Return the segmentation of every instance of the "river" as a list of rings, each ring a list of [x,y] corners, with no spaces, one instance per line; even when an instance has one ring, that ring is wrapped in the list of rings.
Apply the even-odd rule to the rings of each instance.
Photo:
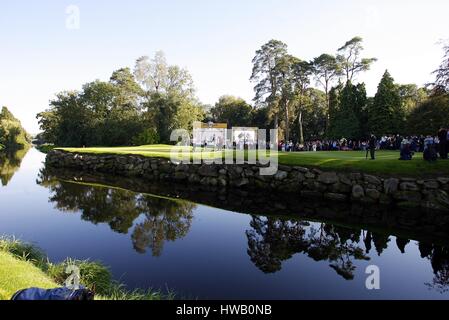
[[[265,207],[247,214],[245,208],[231,211],[182,199],[177,199],[129,190],[119,186],[73,181],[47,176],[44,163],[45,155],[33,148],[26,153],[0,158],[0,234],[9,235],[34,243],[47,253],[50,261],[59,262],[67,257],[100,261],[111,268],[114,277],[130,288],[151,288],[174,291],[179,298],[208,299],[449,299],[449,244],[446,239],[417,240],[400,237],[395,232],[321,221],[307,221],[294,214],[264,215]],[[374,265],[380,272],[380,290],[367,290],[367,269]]]

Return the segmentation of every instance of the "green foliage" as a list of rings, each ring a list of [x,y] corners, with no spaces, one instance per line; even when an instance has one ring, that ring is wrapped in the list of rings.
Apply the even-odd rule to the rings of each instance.
[[[148,143],[169,142],[172,129],[191,129],[193,122],[204,118],[204,112],[202,107],[194,97],[193,83],[187,71],[176,66],[168,66],[162,53],[158,53],[152,63],[145,57],[138,60],[136,64],[136,69],[133,75],[128,67],[113,72],[109,82],[95,81],[84,85],[81,92],[61,92],[50,104],[50,109],[37,115],[42,132],[42,137],[45,142],[65,147],[112,146],[128,145],[140,142]]]
[[[223,123],[227,123],[229,128],[241,126],[252,126],[252,107],[243,99],[232,96],[221,96],[219,100],[211,110],[212,117],[214,122]]]
[[[0,113],[0,150],[2,149],[11,150],[22,149],[29,145],[31,140],[28,134],[22,126],[19,120],[15,118],[11,112],[5,107],[3,107]]]
[[[139,146],[146,145],[157,144],[160,142],[160,138],[158,134],[154,128],[150,128],[146,129],[138,135],[133,139],[133,144]]]
[[[36,149],[45,154],[49,153],[49,152],[55,148],[56,147],[52,144],[40,144],[42,145],[38,145],[37,144]]]
[[[434,71],[436,78],[435,82],[431,84],[432,89],[434,95],[443,95],[449,93],[449,44],[444,47],[445,54],[443,60],[438,69]]]
[[[6,186],[10,182],[14,175],[20,167],[22,161],[25,156],[29,150],[29,147],[25,147],[24,149],[16,150],[5,150],[0,153],[0,181],[1,185]]]
[[[378,60],[375,58],[360,58],[361,53],[364,49],[362,44],[364,40],[360,37],[355,37],[347,42],[338,51],[337,60],[343,74],[346,78],[346,82],[352,82],[357,74],[364,71],[368,71],[373,63]]]
[[[419,105],[423,102],[429,97],[429,91],[425,88],[420,88],[415,84],[407,84],[403,85],[399,85],[398,88],[402,103],[402,108],[407,116]]]
[[[201,105],[197,102],[178,95],[156,93],[151,94],[150,98],[144,105],[145,111],[145,117],[152,127],[156,128],[161,143],[170,143],[170,137],[172,132],[177,129],[191,130],[192,128],[193,122],[202,120],[204,117],[204,112]]]
[[[330,101],[330,122],[331,126],[328,133],[331,138],[344,138],[348,139],[359,138],[366,134],[366,129],[364,125],[365,121],[365,115],[367,104],[367,99],[365,85],[363,84],[353,85],[350,81],[339,91],[341,87],[338,87],[331,90]]]
[[[398,87],[394,82],[394,80],[387,70],[383,76],[372,104],[368,112],[368,124],[370,131],[376,135],[391,134],[403,133],[405,124],[405,110],[404,112],[402,101]]]
[[[30,262],[19,259],[6,251],[0,250],[0,300],[9,300],[18,291],[25,288],[36,287],[47,289],[56,288],[58,285],[53,281],[40,269]]]
[[[253,65],[253,69],[250,81],[256,84],[254,88],[255,94],[254,100],[258,107],[264,106],[269,108],[270,116],[274,118],[274,127],[278,129],[279,113],[280,106],[279,106],[282,83],[281,85],[278,81],[282,81],[281,72],[279,67],[279,63],[287,54],[287,45],[279,40],[271,40],[258,49],[252,61]]]
[[[152,94],[156,93],[160,94],[175,95],[187,99],[194,99],[194,95],[195,91],[192,77],[188,71],[177,66],[168,64],[165,55],[162,51],[158,51],[152,59],[147,56],[140,57],[136,62],[134,73],[135,78],[142,86],[146,90],[147,94]]]
[[[428,99],[420,104],[417,108],[413,110],[408,118],[407,125],[407,132],[410,134],[421,134],[434,136],[440,128],[445,128],[449,127],[449,95],[440,95]]]
[[[252,125],[259,128],[268,129],[273,128],[273,124],[271,118],[270,120],[269,112],[269,108],[267,107],[262,107],[260,108],[254,109],[252,113]]]
[[[327,109],[326,94],[320,90],[311,88],[308,88],[300,98],[300,106],[298,102],[297,114],[301,114],[302,125],[299,122],[299,117],[293,122],[292,137],[295,141],[301,141],[301,129],[303,132],[303,138],[306,140],[316,139],[324,136],[326,128],[327,116]]]
[[[336,123],[340,106],[341,100],[341,96],[340,94],[343,88],[342,84],[341,83],[337,86],[332,88],[329,92],[329,97],[328,106],[329,104],[328,113],[328,122],[326,135],[329,137],[333,137],[336,136],[337,123]]]
[[[124,285],[116,282],[112,283],[112,284],[104,297],[99,297],[98,301],[99,300],[117,300],[121,301],[125,300],[142,301],[167,300],[175,300],[175,294],[171,292],[165,294],[158,290],[151,290],[153,289],[145,290],[137,289],[132,291],[128,291]]]
[[[112,275],[109,269],[97,262],[93,262],[86,260],[83,261],[68,259],[62,263],[56,264],[48,263],[47,270],[48,275],[58,283],[64,283],[68,276],[66,272],[68,266],[77,266],[80,271],[80,283],[84,286],[92,290],[101,295],[107,294],[111,288],[112,280]]]
[[[24,242],[14,237],[10,237],[2,236],[0,239],[0,251],[7,252],[11,254],[17,258],[25,261],[29,261],[34,263],[40,265],[46,260],[46,256],[41,249],[32,244]]]

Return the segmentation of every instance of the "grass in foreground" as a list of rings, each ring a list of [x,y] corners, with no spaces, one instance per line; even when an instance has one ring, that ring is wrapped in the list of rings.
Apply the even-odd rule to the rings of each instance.
[[[28,261],[21,260],[9,253],[0,250],[0,300],[9,300],[15,292],[24,288],[37,287],[47,289],[59,287],[58,285],[40,269],[30,262]]]
[[[30,244],[12,238],[4,237],[0,237],[0,300],[9,300],[13,294],[22,289],[34,287],[49,289],[62,286],[67,276],[65,272],[67,265],[75,265],[79,267],[81,276],[81,283],[88,288],[96,292],[96,300],[155,300],[174,299],[174,295],[170,293],[165,295],[159,291],[147,290],[148,291],[140,290],[128,291],[123,285],[113,280],[109,269],[98,262],[82,261],[68,259],[60,264],[53,264],[49,262],[41,250]]]
[[[280,164],[284,165],[313,167],[328,170],[334,170],[352,172],[363,172],[381,175],[398,176],[436,176],[441,175],[445,176],[449,175],[449,160],[440,160],[434,163],[425,162],[421,153],[417,153],[412,161],[399,161],[399,152],[391,151],[383,151],[377,152],[377,159],[374,161],[366,159],[366,152],[362,151],[336,151],[334,152],[277,152]],[[61,148],[60,150],[71,152],[97,154],[111,154],[138,155],[148,157],[154,157],[170,159],[173,146],[165,145],[147,145],[149,146],[129,147],[101,148]],[[198,152],[192,152],[192,159],[199,159],[203,156],[206,159],[218,159],[225,156],[224,152]],[[226,152],[231,153],[234,151],[227,151]]]

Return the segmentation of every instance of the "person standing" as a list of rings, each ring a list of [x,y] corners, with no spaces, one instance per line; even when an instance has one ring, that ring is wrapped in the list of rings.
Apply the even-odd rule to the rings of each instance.
[[[448,141],[448,132],[446,129],[442,128],[443,129],[440,129],[438,133],[439,145],[439,150],[440,158],[443,159],[447,159],[448,157],[447,143]]]
[[[368,148],[370,152],[371,158],[371,160],[375,160],[375,154],[377,143],[377,138],[372,134],[370,137],[368,144]]]

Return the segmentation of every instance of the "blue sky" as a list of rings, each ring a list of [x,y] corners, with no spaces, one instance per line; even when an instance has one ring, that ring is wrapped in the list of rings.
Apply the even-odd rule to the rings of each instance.
[[[416,1],[412,0],[379,1],[333,0],[314,1],[286,0],[168,0],[164,1],[142,0],[113,1],[109,0],[42,0],[38,1],[6,0],[0,2],[0,105],[7,105],[31,133],[39,132],[35,114],[48,107],[48,101],[59,91],[81,88],[82,84],[96,79],[107,80],[114,69],[134,66],[134,60],[143,55],[153,55],[156,50],[164,50],[169,62],[187,68],[193,75],[199,98],[206,103],[213,104],[222,94],[232,94],[251,100],[253,96],[252,85],[249,81],[254,53],[263,44],[273,38],[287,42],[290,53],[304,59],[310,59],[324,52],[332,53],[353,36],[362,36],[365,41],[365,55],[380,59],[370,71],[359,77],[358,81],[366,81],[369,95],[374,94],[382,73],[388,68],[397,82],[423,84],[433,79],[431,73],[441,61],[443,52],[439,40],[449,38],[449,0]],[[66,7],[76,5],[80,10],[80,30],[66,29]]]

